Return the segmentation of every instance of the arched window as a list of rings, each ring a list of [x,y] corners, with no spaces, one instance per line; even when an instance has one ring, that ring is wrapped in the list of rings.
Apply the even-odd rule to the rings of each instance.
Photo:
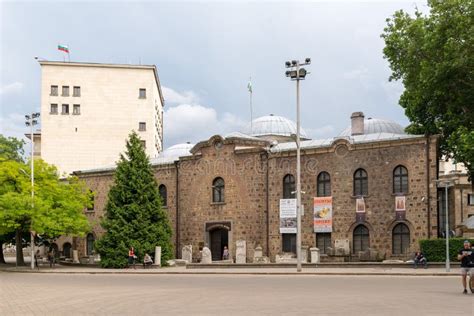
[[[368,195],[368,179],[367,172],[363,169],[357,169],[354,174],[354,182],[353,186],[354,190],[354,196],[361,196]]]
[[[224,188],[225,190],[224,180],[221,178],[219,177],[214,179],[213,184],[212,190],[213,194],[213,202],[217,203],[222,202],[224,202]]]
[[[408,193],[408,173],[407,169],[403,166],[400,165],[395,168],[393,172],[393,192],[396,193]]]
[[[410,243],[410,233],[409,229],[407,225],[402,223],[398,223],[393,229],[392,234],[392,252],[394,255],[405,254],[409,247]]]
[[[69,258],[71,258],[71,249],[72,247],[70,243],[68,242],[67,242],[63,244],[63,253],[64,257]]]
[[[161,198],[162,204],[162,206],[167,206],[167,189],[165,185],[163,184],[162,183],[159,187],[159,194]]]
[[[94,251],[94,247],[95,239],[94,235],[91,233],[90,232],[87,236],[86,240],[87,248],[87,254],[88,256],[93,255]]]
[[[295,198],[295,190],[296,192],[295,183],[295,179],[293,175],[289,174],[287,174],[283,179],[283,198],[286,199],[290,199]]]
[[[331,196],[331,182],[329,173],[326,172],[322,172],[318,175],[317,180],[317,196],[320,197]]]
[[[356,253],[360,251],[364,251],[368,249],[369,247],[369,231],[367,227],[363,225],[359,225],[354,229],[353,234],[353,252]]]

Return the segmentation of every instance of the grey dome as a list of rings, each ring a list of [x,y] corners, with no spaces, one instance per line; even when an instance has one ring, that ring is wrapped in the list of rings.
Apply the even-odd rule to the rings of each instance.
[[[252,121],[252,127],[250,123],[242,130],[242,133],[253,136],[265,136],[272,135],[285,136],[289,137],[293,134],[296,134],[296,123],[284,117],[280,116],[269,115],[260,117]],[[308,138],[304,130],[301,128],[300,132],[300,136],[304,138]]]
[[[368,134],[387,133],[402,135],[406,135],[403,127],[399,124],[391,120],[375,119],[370,118],[364,120],[364,134],[366,135]],[[338,136],[351,136],[351,126],[349,126]]]
[[[170,147],[164,150],[159,156],[161,158],[175,158],[183,156],[191,155],[190,151],[194,146],[194,144],[188,143],[183,143],[181,144],[177,144]]]

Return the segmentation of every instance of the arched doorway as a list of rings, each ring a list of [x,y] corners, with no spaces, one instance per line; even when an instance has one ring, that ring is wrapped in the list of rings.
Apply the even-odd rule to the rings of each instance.
[[[63,253],[64,257],[69,258],[71,258],[71,249],[72,247],[70,243],[68,242],[67,242],[63,244]]]
[[[218,227],[213,229],[209,232],[210,242],[210,248],[212,256],[212,261],[217,261],[222,260],[223,250],[226,245],[228,248],[228,231],[226,228],[222,227]]]

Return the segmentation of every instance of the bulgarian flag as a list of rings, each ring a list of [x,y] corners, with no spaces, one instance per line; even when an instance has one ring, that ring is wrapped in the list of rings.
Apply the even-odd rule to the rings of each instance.
[[[64,52],[69,54],[69,50],[68,46],[64,45],[58,44],[58,50],[63,51],[64,51]]]

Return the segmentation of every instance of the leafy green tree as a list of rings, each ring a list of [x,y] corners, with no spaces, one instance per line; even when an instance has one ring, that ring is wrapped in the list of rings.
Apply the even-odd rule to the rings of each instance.
[[[6,137],[0,134],[0,162],[8,160],[12,160],[20,162],[23,162],[23,156],[24,152],[23,147],[25,143],[23,140],[19,140],[13,137]]]
[[[161,261],[165,262],[172,258],[171,228],[167,214],[163,209],[158,189],[149,160],[137,134],[134,132],[129,135],[126,145],[126,155],[121,155],[116,169],[114,183],[109,192],[106,207],[106,216],[102,222],[102,226],[107,232],[96,242],[95,246],[101,256],[101,266],[107,268],[122,268],[127,266],[128,247],[133,247],[141,260],[145,252],[152,254],[156,246],[161,246],[162,252]]]
[[[438,134],[442,136],[440,144],[441,154],[463,163],[468,169],[471,180],[474,174],[474,4],[472,0],[429,0],[430,15],[423,15],[418,9],[413,17],[401,9],[388,19],[382,37],[385,41],[384,56],[389,62],[392,72],[390,80],[402,80],[405,88],[399,101],[411,123],[407,129],[409,133],[426,134]]]
[[[16,242],[18,250],[22,249],[22,232],[32,230],[43,237],[56,238],[62,235],[80,236],[91,230],[89,223],[83,212],[90,202],[90,193],[83,182],[79,181],[77,177],[70,177],[66,179],[60,179],[56,168],[39,159],[34,160],[35,174],[34,201],[31,197],[31,186],[29,170],[29,166],[23,162],[9,159],[0,162],[0,235],[4,236],[12,232],[16,233]],[[24,264],[22,251],[17,252],[17,264]]]

